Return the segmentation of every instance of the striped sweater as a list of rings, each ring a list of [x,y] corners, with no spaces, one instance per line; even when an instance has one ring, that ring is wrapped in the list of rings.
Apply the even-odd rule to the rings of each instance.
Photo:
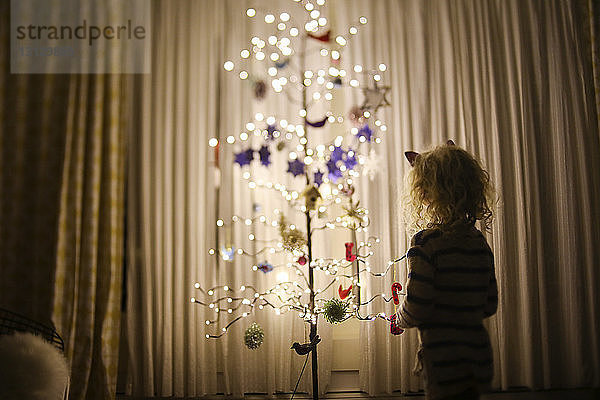
[[[465,226],[451,232],[443,232],[438,229],[427,229],[416,234],[411,241],[411,247],[407,254],[409,269],[406,296],[398,314],[399,325],[403,328],[418,327],[422,345],[419,355],[425,375],[427,398],[433,400],[460,393],[471,387],[486,391],[493,376],[493,361],[488,333],[482,324],[483,319],[496,313],[498,297],[492,252],[483,235],[473,226]]]

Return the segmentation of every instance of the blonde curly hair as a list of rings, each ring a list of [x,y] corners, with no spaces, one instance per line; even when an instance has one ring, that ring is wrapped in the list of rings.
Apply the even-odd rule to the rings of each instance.
[[[430,151],[418,155],[414,161],[413,166],[406,176],[404,195],[405,214],[412,229],[417,230],[436,227],[445,230],[450,230],[455,227],[466,224],[474,224],[477,220],[481,220],[484,230],[490,230],[493,217],[492,207],[494,202],[495,194],[489,175],[476,158],[463,149],[455,145],[441,145]]]

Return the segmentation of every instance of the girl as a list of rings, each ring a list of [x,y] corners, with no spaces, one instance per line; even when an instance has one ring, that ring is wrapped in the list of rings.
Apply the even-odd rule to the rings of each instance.
[[[497,308],[497,289],[492,252],[485,238],[475,226],[477,220],[488,230],[492,220],[490,205],[493,191],[488,174],[473,156],[450,141],[445,145],[422,154],[407,151],[406,156],[413,167],[407,177],[407,204],[413,224],[422,230],[413,236],[407,256],[409,268],[406,296],[398,314],[400,328],[418,327],[421,341],[418,357],[425,374],[427,400],[479,399],[479,393],[489,387],[493,373],[493,359],[488,334],[482,323],[483,319],[494,314]]]

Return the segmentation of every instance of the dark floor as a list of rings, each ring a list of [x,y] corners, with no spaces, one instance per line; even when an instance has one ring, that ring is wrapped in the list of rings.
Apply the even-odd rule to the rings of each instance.
[[[493,393],[482,396],[481,400],[600,400],[600,389],[572,389],[570,390],[556,390],[538,391],[534,392],[530,391],[517,391]],[[319,398],[323,400],[332,399],[340,400],[345,399],[353,400],[358,399],[397,400],[401,399],[408,400],[416,400],[423,399],[423,395],[419,394],[376,396],[370,397],[362,393],[330,393]],[[290,399],[290,394],[280,394],[271,396],[261,395],[246,395],[243,400],[260,400],[264,399],[275,400],[283,400]],[[234,400],[239,398],[217,395],[198,398],[204,400]],[[305,394],[298,394],[293,399],[302,400],[313,399]],[[133,400],[132,397],[117,395],[117,400]]]

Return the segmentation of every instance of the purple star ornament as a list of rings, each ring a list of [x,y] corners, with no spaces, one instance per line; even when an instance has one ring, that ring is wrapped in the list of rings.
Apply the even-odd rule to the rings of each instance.
[[[342,158],[344,154],[344,152],[342,148],[338,146],[336,146],[330,155],[330,159],[334,161],[335,162],[342,160]]]
[[[371,139],[373,132],[371,128],[370,128],[368,124],[365,124],[358,132],[356,136],[359,137],[357,138],[364,137],[369,143],[371,140]]]
[[[260,157],[260,161],[263,166],[267,166],[267,167],[271,164],[270,157],[270,152],[268,146],[265,145],[264,144],[258,152]]]
[[[291,173],[295,176],[301,175],[304,174],[305,170],[305,164],[301,161],[297,159],[290,161],[288,161],[288,168],[287,172]]]
[[[319,170],[318,171],[314,173],[314,183],[318,188],[323,182],[323,177],[324,173]]]
[[[358,163],[354,154],[351,156],[348,155],[344,161],[344,166],[345,164],[346,168],[350,170],[354,168],[357,164]]]
[[[330,159],[327,163],[328,173],[328,177],[331,181],[335,183],[338,179],[342,177],[342,174],[336,163],[333,159]]]
[[[269,140],[273,140],[274,138],[274,134],[277,129],[276,125],[272,124],[268,124],[266,130],[267,136],[266,134],[266,139]]]
[[[247,149],[247,150],[239,152],[240,153],[235,153],[235,158],[234,162],[240,165],[240,167],[244,166],[245,165],[249,165],[254,158],[254,152],[255,151],[250,148]]]

